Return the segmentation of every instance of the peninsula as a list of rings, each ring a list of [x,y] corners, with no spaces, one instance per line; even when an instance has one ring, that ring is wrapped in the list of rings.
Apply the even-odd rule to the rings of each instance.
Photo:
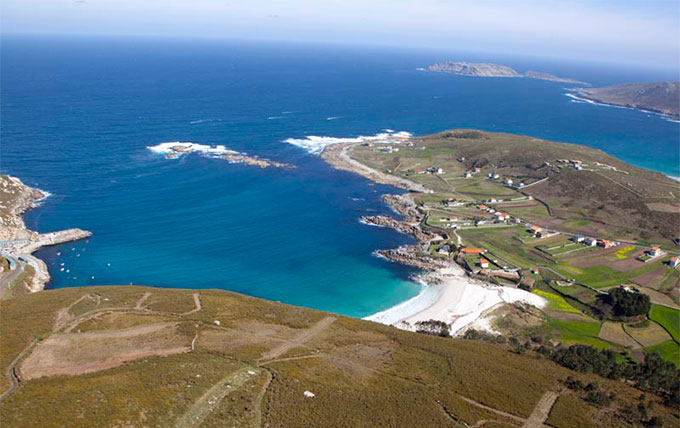
[[[636,83],[594,88],[574,88],[577,97],[594,102],[608,105],[624,107],[665,115],[676,119],[680,118],[680,82],[656,82],[652,83]]]
[[[8,296],[40,291],[50,279],[49,271],[43,261],[33,256],[32,253],[45,246],[54,245],[86,238],[91,236],[91,232],[78,229],[71,229],[41,234],[27,229],[21,215],[27,210],[34,207],[38,201],[48,196],[45,192],[28,187],[17,178],[6,175],[0,175],[0,240],[0,296]]]
[[[584,82],[573,79],[560,77],[546,73],[534,71],[528,71],[522,74],[507,66],[490,63],[475,63],[447,61],[428,66],[426,70],[436,72],[442,72],[456,74],[465,76],[486,77],[510,77],[521,78],[521,77],[566,83],[577,84],[586,84]]]
[[[663,348],[662,356],[680,364],[677,329],[670,324],[680,321],[680,253],[675,245],[680,221],[680,185],[664,175],[629,165],[598,150],[573,144],[551,142],[530,137],[473,130],[452,130],[429,136],[342,143],[327,146],[320,156],[336,168],[351,171],[373,180],[410,191],[404,194],[383,196],[385,201],[402,217],[368,216],[360,220],[367,225],[390,227],[413,236],[418,242],[414,245],[380,250],[376,253],[392,261],[415,266],[428,272],[420,279],[437,289],[429,298],[416,299],[368,318],[410,330],[418,330],[424,322],[440,322],[450,334],[465,336],[479,330],[494,334],[527,334],[538,329],[548,334],[554,341],[569,344],[580,343],[618,350],[640,361],[647,352]],[[650,305],[641,312],[621,317],[610,305],[606,297],[620,289],[629,291]],[[628,326],[639,323],[642,316],[650,323],[643,328],[660,333],[654,341],[638,340],[640,331],[631,331]],[[668,320],[658,314],[669,313]]]

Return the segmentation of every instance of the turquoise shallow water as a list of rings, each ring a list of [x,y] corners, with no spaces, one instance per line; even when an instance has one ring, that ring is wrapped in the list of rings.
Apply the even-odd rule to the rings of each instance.
[[[390,230],[368,227],[357,222],[360,215],[391,212],[380,201],[381,194],[395,190],[328,167],[321,159],[282,141],[312,135],[344,137],[375,134],[386,128],[423,134],[461,126],[512,132],[593,146],[641,166],[680,177],[678,124],[635,111],[575,103],[565,96],[564,84],[524,79],[478,79],[417,71],[432,62],[461,57],[451,53],[243,43],[98,39],[86,41],[74,39],[9,38],[3,41],[2,58],[0,170],[54,194],[41,207],[26,214],[28,226],[43,231],[79,226],[95,232],[89,242],[44,249],[38,254],[49,263],[53,277],[50,288],[99,284],[136,284],[189,288],[222,288],[270,299],[361,317],[391,306],[416,294],[420,287],[407,279],[416,271],[373,257],[373,250],[407,244],[410,238]],[[523,59],[466,55],[464,59],[504,62],[522,71],[531,68],[602,84],[674,78],[673,73],[575,64],[562,64]],[[297,165],[295,171],[253,168],[195,156],[169,162],[145,149],[150,145],[176,140],[215,144]]]

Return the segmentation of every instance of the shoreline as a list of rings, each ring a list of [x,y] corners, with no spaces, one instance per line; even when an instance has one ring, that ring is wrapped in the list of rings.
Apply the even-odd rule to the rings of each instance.
[[[566,96],[579,101],[589,104],[608,107],[626,109],[643,113],[655,115],[667,121],[674,123],[680,123],[680,116],[675,116],[659,111],[645,109],[628,105],[614,104],[605,102],[598,99],[589,97],[585,94],[577,90],[573,89],[566,93],[565,94]]]
[[[545,306],[545,300],[539,296],[519,289],[494,285],[469,277],[466,271],[455,262],[431,257],[427,252],[431,243],[448,238],[425,229],[420,225],[426,215],[421,213],[409,193],[383,195],[383,201],[396,213],[402,216],[402,220],[384,216],[365,216],[359,220],[364,224],[377,227],[387,227],[414,237],[418,243],[393,249],[375,251],[376,255],[391,261],[419,268],[426,272],[413,279],[423,287],[417,295],[389,308],[362,318],[366,320],[391,325],[401,329],[415,331],[419,321],[437,320],[445,322],[449,327],[452,336],[459,335],[472,325],[492,332],[489,322],[483,317],[499,304],[523,302],[540,307]],[[356,173],[372,181],[393,186],[416,193],[432,193],[428,188],[405,179],[380,172],[351,158],[349,151],[361,142],[343,142],[325,146],[319,156],[336,169]]]
[[[1,222],[4,226],[0,234],[0,254],[10,261],[10,270],[0,277],[0,296],[6,292],[12,293],[14,281],[23,277],[27,291],[31,293],[43,290],[51,278],[48,267],[44,261],[32,255],[36,251],[43,247],[81,240],[91,236],[91,232],[75,228],[46,233],[38,233],[27,228],[23,220],[23,214],[28,210],[39,207],[52,193],[27,186],[18,178],[7,175],[0,175],[0,190],[2,197],[0,201],[6,210],[2,212]],[[29,265],[33,271],[27,280],[24,274]]]

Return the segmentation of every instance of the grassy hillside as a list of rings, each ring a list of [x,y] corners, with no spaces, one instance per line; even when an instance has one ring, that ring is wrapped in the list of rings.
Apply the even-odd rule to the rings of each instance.
[[[3,376],[0,415],[5,426],[181,426],[261,426],[280,427],[313,426],[423,426],[444,427],[494,425],[527,426],[541,426],[540,410],[548,410],[548,425],[559,427],[631,426],[643,420],[635,411],[641,393],[626,384],[568,370],[530,352],[520,355],[503,346],[410,333],[378,324],[214,290],[173,290],[122,286],[63,289],[32,294],[0,302],[0,365],[3,373],[16,373],[21,381],[16,388]],[[670,427],[680,422],[655,396],[649,396],[641,403],[649,408],[647,417],[658,416]],[[595,392],[567,387],[569,375],[585,384],[593,382],[613,400],[607,405],[588,399]]]

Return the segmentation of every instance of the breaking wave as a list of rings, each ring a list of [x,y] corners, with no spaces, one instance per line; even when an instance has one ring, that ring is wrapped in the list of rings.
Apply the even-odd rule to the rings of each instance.
[[[323,136],[308,136],[304,138],[287,138],[284,142],[301,148],[312,154],[318,154],[322,152],[325,147],[334,144],[372,142],[382,141],[397,144],[410,138],[412,134],[404,131],[398,132],[391,130],[387,130],[372,136],[361,136],[350,138],[342,138]]]

